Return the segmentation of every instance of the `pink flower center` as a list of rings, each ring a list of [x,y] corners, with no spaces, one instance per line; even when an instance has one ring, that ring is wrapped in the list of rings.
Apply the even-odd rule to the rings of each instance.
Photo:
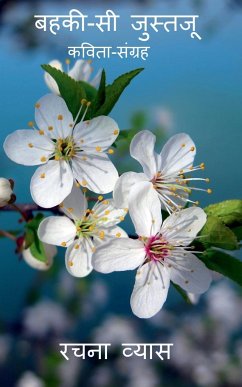
[[[147,256],[150,261],[158,261],[163,260],[167,257],[169,256],[170,251],[170,247],[168,243],[161,235],[156,235],[158,236],[151,236],[147,241],[145,245],[145,249],[146,253]]]

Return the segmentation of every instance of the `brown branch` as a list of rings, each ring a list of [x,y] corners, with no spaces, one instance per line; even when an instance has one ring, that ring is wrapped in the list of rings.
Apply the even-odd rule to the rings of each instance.
[[[17,239],[14,235],[9,232],[2,230],[0,230],[0,235],[9,239],[13,240],[15,242]]]

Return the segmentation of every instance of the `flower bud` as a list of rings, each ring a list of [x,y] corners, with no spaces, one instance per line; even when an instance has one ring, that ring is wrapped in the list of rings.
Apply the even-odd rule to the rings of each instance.
[[[8,204],[11,200],[13,196],[12,186],[12,182],[9,180],[5,178],[0,178],[0,207],[3,207]]]
[[[44,249],[47,257],[47,261],[45,262],[41,261],[34,257],[32,253],[31,252],[30,248],[24,249],[22,251],[22,256],[25,262],[31,267],[35,269],[43,271],[47,270],[52,266],[54,257],[57,253],[57,250],[55,246],[50,245],[43,243]]]

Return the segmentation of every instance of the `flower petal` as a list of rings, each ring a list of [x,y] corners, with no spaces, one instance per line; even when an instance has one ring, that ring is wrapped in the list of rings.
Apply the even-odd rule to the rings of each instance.
[[[181,260],[176,262],[175,257],[168,262],[172,264],[171,273],[171,280],[175,283],[181,287],[187,292],[197,294],[203,293],[208,290],[211,282],[211,274],[210,272],[201,260],[198,259],[195,255],[188,253],[181,262]]]
[[[125,209],[117,208],[114,205],[114,201],[113,199],[109,199],[96,203],[93,208],[93,213],[89,216],[92,217],[98,217],[99,219],[104,218],[105,220],[102,225],[102,227],[107,228],[108,228],[117,224],[124,220],[125,215],[126,216],[127,212]]]
[[[161,234],[169,241],[173,244],[178,244],[182,246],[186,246],[190,244],[195,238],[198,233],[202,228],[205,225],[207,217],[205,212],[201,208],[197,207],[191,207],[174,213],[167,218],[163,223],[161,230]]]
[[[86,159],[75,157],[73,158],[72,163],[73,172],[74,176],[81,185],[96,193],[100,193],[104,194],[108,193],[112,191],[116,182],[118,178],[118,173],[115,167],[106,154],[101,153],[96,155],[92,154],[86,154]]]
[[[113,191],[113,195],[114,201],[116,206],[120,208],[128,208],[129,202],[129,194],[132,187],[137,183],[141,181],[147,181],[147,178],[145,174],[141,173],[130,172],[126,172],[119,177]]]
[[[102,69],[99,69],[97,73],[91,81],[89,82],[93,87],[97,88],[99,87],[102,74]]]
[[[39,128],[47,135],[53,138],[65,138],[72,134],[73,126],[73,119],[72,115],[69,111],[65,102],[63,98],[54,94],[47,94],[40,99],[36,104],[35,115],[35,120]]]
[[[37,169],[33,176],[31,180],[30,187],[32,197],[35,202],[42,207],[47,208],[53,207],[61,203],[70,193],[72,189],[73,183],[73,177],[72,172],[68,164],[64,161],[55,161],[53,160],[42,166]]]
[[[92,250],[92,242],[85,239],[80,239],[75,241],[67,248],[65,256],[66,268],[70,274],[76,277],[84,277],[88,275],[92,270],[92,263],[91,263],[93,251]]]
[[[80,144],[81,148],[86,152],[94,152],[96,153],[105,150],[112,145],[118,136],[119,132],[118,126],[116,122],[112,118],[105,116],[99,116],[89,121],[85,121],[80,123],[76,125],[74,131],[73,136],[77,144]]]
[[[145,257],[145,251],[144,246],[142,242],[138,240],[134,240],[127,238],[123,238],[117,239],[115,238],[97,248],[97,249],[93,256],[93,266],[95,270],[104,273],[110,273],[114,271],[119,271],[132,270],[138,267],[144,261]]]
[[[77,81],[82,80],[86,80],[84,79],[85,71],[84,73],[85,61],[83,60],[77,60],[72,68],[69,70],[68,75],[72,78]],[[88,66],[90,66],[89,63]]]
[[[84,216],[87,209],[87,200],[85,196],[83,194],[80,188],[77,188],[75,184],[73,184],[73,187],[71,193],[65,198],[63,202],[63,206],[61,206],[62,211],[69,217],[75,220],[80,219]]]
[[[47,270],[52,266],[54,257],[57,253],[57,250],[55,246],[46,244],[44,242],[43,246],[48,260],[46,262],[42,261],[39,260],[32,255],[30,248],[26,249],[23,250],[22,255],[23,258],[26,263],[31,267],[35,269],[43,271]]]
[[[142,236],[148,237],[156,235],[160,229],[162,221],[161,209],[161,205],[157,194],[153,187],[152,183],[148,182],[140,182],[135,185],[131,190],[130,195],[129,206],[130,216],[135,227],[137,235]]]
[[[192,166],[196,152],[195,144],[192,140],[188,135],[183,133],[172,136],[164,146],[161,152],[161,169],[162,173],[167,175],[170,174],[178,174],[179,171],[183,170]]]
[[[55,94],[60,95],[58,86],[56,82],[51,75],[46,72],[45,71],[44,78],[46,83],[51,92],[52,92]],[[62,64],[60,61],[56,60],[53,60],[49,62],[49,65],[63,72],[63,69]]]
[[[16,163],[28,166],[39,165],[44,163],[47,161],[54,150],[54,144],[47,136],[41,135],[36,131],[29,129],[24,130],[18,130],[7,136],[3,145],[5,152],[10,159]]]
[[[98,233],[94,236],[94,240],[93,242],[95,246],[96,247],[97,247],[105,243],[110,241],[111,239],[118,238],[128,238],[128,235],[121,227],[115,226],[107,228],[101,228],[96,232]],[[102,235],[102,237],[101,238],[99,232],[103,232]]]
[[[74,224],[70,219],[65,216],[51,216],[44,219],[40,224],[38,230],[38,236],[40,240],[44,242],[52,245],[61,246],[65,247],[70,245],[73,241],[76,235],[76,228]]]
[[[135,159],[142,165],[144,172],[149,179],[152,179],[160,169],[160,157],[154,150],[156,139],[155,135],[149,131],[143,130],[135,135],[132,140],[130,146],[130,152],[131,156]]]
[[[170,273],[168,269],[164,266],[157,266],[160,265],[153,262],[149,262],[142,266],[137,273],[136,278],[135,285],[131,297],[131,308],[133,312],[137,317],[142,318],[149,318],[153,316],[159,312],[163,305],[166,300],[170,282]]]

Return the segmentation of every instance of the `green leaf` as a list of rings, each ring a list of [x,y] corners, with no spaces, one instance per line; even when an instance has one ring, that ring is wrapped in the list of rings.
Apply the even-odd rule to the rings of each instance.
[[[44,247],[42,242],[39,240],[37,232],[38,232],[38,228],[40,223],[43,219],[44,218],[43,214],[39,213],[33,218],[33,219],[26,224],[25,229],[26,230],[25,235],[25,248],[30,248],[30,250],[33,256],[40,261],[45,262],[47,262],[48,259],[45,253]]]
[[[76,81],[65,73],[49,65],[41,65],[42,68],[53,77],[57,84],[59,88],[60,94],[65,101],[70,112],[72,113],[73,119],[75,119],[79,111],[81,104],[81,100],[87,98],[85,89],[82,83]],[[79,116],[79,121],[81,118]]]
[[[228,200],[215,204],[210,205],[203,210],[209,215],[213,215],[216,216],[227,225],[236,224],[242,224],[242,200]]]
[[[208,216],[207,221],[200,233],[201,238],[199,240],[206,248],[214,246],[214,247],[218,247],[222,249],[231,250],[235,250],[239,248],[237,239],[235,235],[218,217],[214,216]]]
[[[143,67],[138,69],[134,70],[124,74],[117,78],[112,84],[107,86],[106,89],[106,96],[105,101],[101,107],[95,113],[95,117],[102,115],[108,115],[111,111],[115,105],[124,90],[129,84],[132,80],[134,78],[142,71],[143,71]]]
[[[237,227],[233,228],[233,232],[236,236],[238,241],[241,241],[242,239],[242,226]]]
[[[92,116],[99,110],[104,103],[105,102],[106,94],[106,76],[104,68],[101,75],[100,85],[95,98],[92,104],[91,105],[91,112]]]
[[[77,82],[84,91],[85,89],[86,98],[88,101],[92,101],[96,98],[97,94],[97,91],[95,87],[94,87],[90,84],[84,81],[79,81]]]
[[[228,254],[215,250],[210,249],[212,250],[208,250],[202,255],[198,257],[205,263],[205,264],[209,269],[220,273],[242,286],[242,262],[234,257]]]
[[[179,293],[182,297],[187,303],[192,304],[186,292],[178,285],[173,282],[172,283],[172,284],[174,287]]]
[[[47,257],[45,252],[43,243],[38,238],[35,238],[33,243],[31,244],[30,249],[31,254],[38,260],[42,262],[48,262],[48,257]]]

